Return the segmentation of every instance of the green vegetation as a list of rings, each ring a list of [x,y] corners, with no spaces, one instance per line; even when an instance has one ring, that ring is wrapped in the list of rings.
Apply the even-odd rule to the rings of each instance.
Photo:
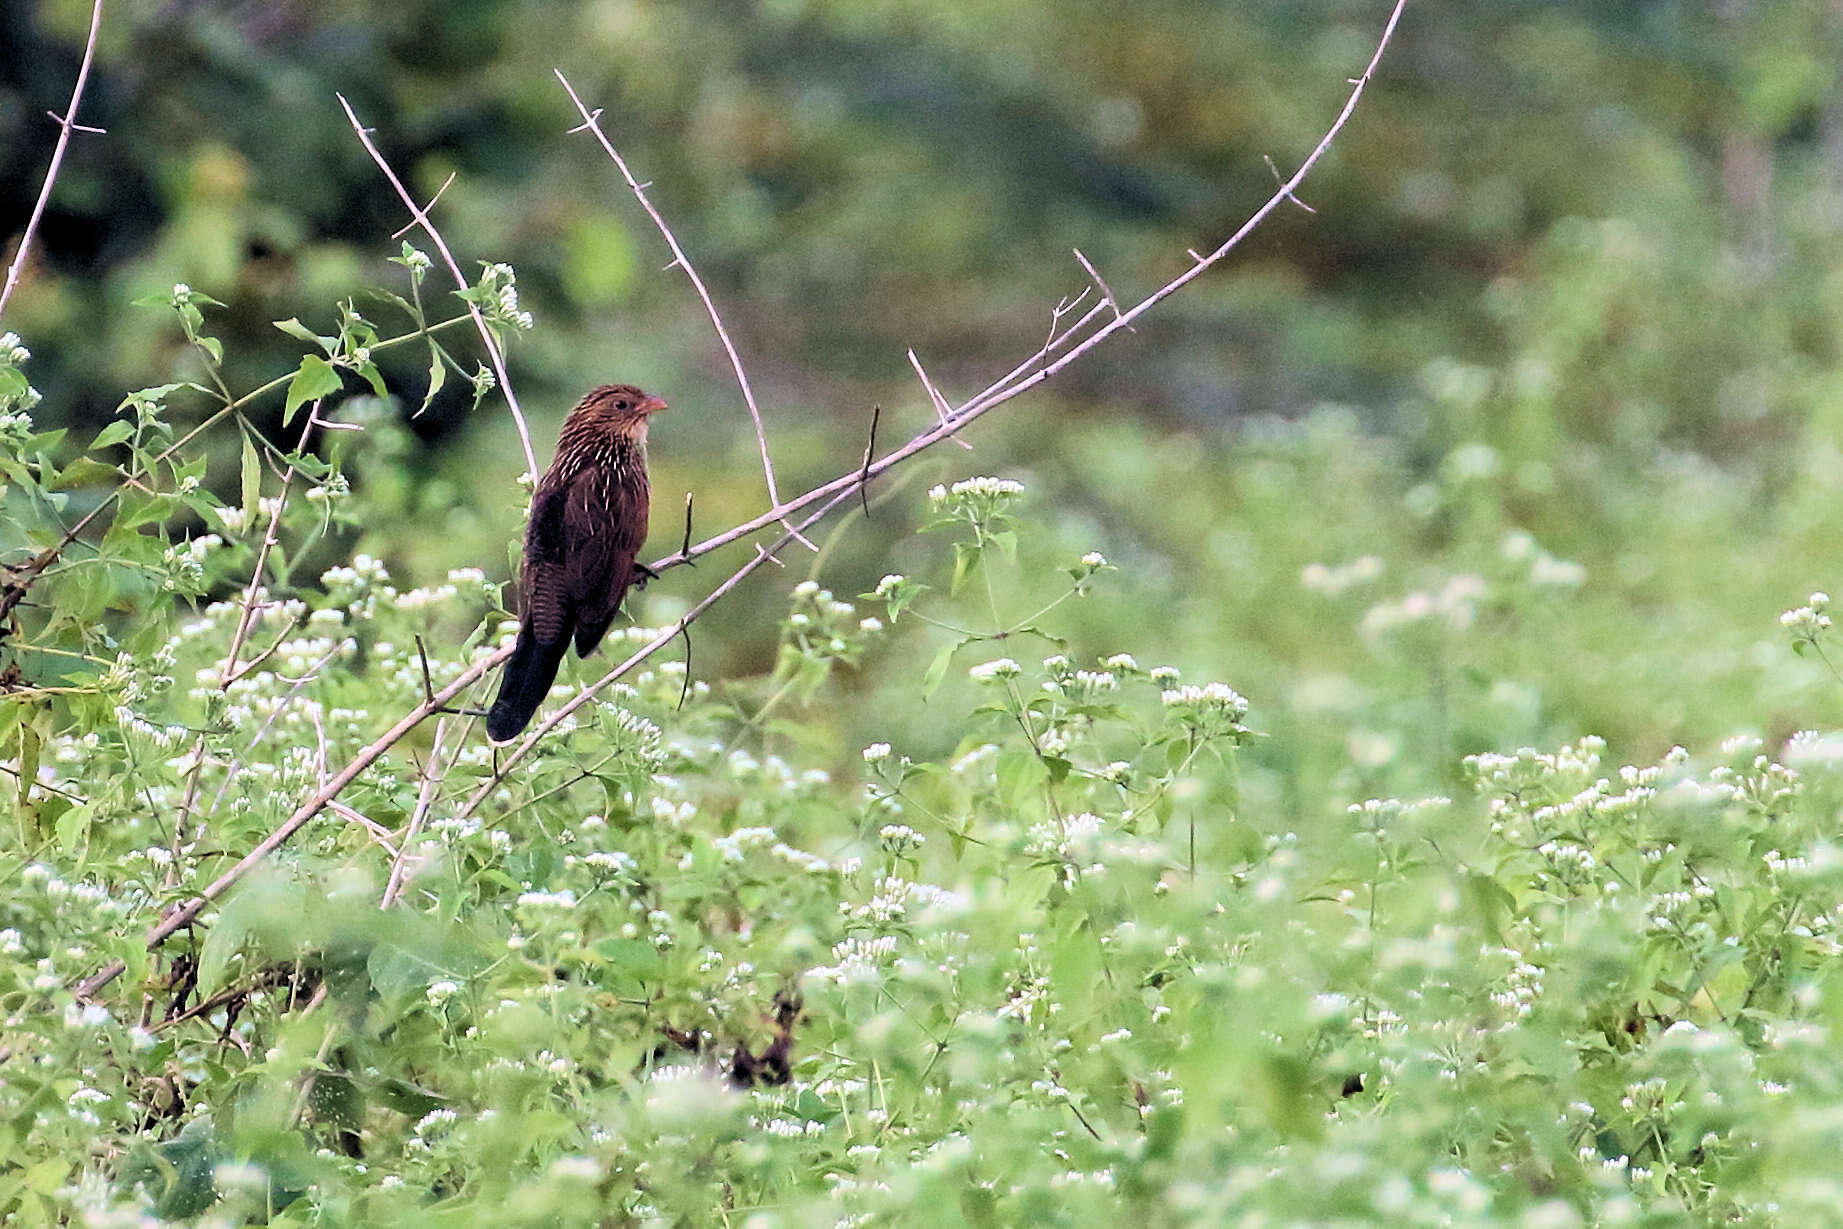
[[[212,5],[106,23],[93,116],[111,135],[80,138],[0,353],[0,1224],[649,1225],[1027,1224],[1818,1225],[1838,1220],[1843,649],[1829,622],[1843,522],[1834,152],[1843,129],[1834,5],[1561,4],[1418,13],[1322,174],[1233,261],[1056,380],[877,482],[696,623],[511,763],[462,711],[386,733],[505,644],[524,462],[465,304],[506,343],[541,461],[564,406],[591,382],[629,378],[673,401],[654,432],[654,555],[678,546],[687,490],[701,538],[761,511],[754,437],[699,308],[556,91],[549,58],[566,52],[607,67],[572,73],[687,241],[756,374],[785,492],[856,468],[874,402],[886,449],[934,420],[903,353],[912,344],[949,389],[977,388],[1042,342],[1050,305],[1085,282],[1062,253],[1078,242],[1123,296],[1157,283],[1272,189],[1258,155],[1311,147],[1385,14],[1339,0],[1237,6],[1068,4],[1024,14],[945,1],[658,6],[463,3],[376,11],[331,1],[264,24]],[[61,101],[84,3],[46,3],[0,72],[0,130]],[[601,657],[564,665],[570,695],[672,624],[754,549],[747,541],[649,583]],[[330,101],[341,87],[424,200],[459,170],[436,214],[476,283],[455,299]],[[145,936],[373,753],[335,800],[153,953]],[[37,184],[36,136],[0,146],[7,203]]]

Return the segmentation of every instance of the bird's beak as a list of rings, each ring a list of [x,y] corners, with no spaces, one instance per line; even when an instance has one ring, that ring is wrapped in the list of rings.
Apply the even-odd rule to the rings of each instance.
[[[668,409],[667,403],[657,396],[647,395],[638,404],[636,408],[639,412],[649,415]]]

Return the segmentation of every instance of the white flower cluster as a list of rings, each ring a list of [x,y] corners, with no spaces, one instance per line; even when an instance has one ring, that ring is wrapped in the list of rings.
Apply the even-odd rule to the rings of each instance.
[[[1813,642],[1831,626],[1832,620],[1825,612],[1830,599],[1826,592],[1815,592],[1810,595],[1806,605],[1783,612],[1780,617],[1780,625],[1791,631],[1797,640]]]
[[[981,520],[1005,512],[1024,492],[1024,486],[1015,480],[986,477],[975,477],[955,482],[951,486],[937,485],[929,490],[928,495],[932,511],[966,516],[974,520]]]
[[[907,825],[897,824],[889,824],[881,827],[879,831],[880,843],[887,852],[899,856],[918,850],[926,841],[925,837]]]
[[[1544,587],[1577,588],[1586,582],[1586,569],[1577,562],[1560,559],[1540,547],[1533,536],[1524,531],[1518,530],[1505,535],[1500,544],[1500,555],[1509,562],[1529,565],[1528,578],[1532,584]]]
[[[1376,555],[1364,555],[1349,563],[1342,565],[1328,565],[1316,562],[1307,565],[1301,570],[1300,583],[1307,590],[1328,597],[1337,597],[1357,586],[1374,582],[1383,575],[1385,568],[1384,561]]]
[[[894,958],[897,944],[896,935],[883,935],[872,938],[850,936],[835,944],[830,952],[832,964],[809,968],[804,977],[836,984],[875,978],[880,970]]]
[[[969,668],[969,676],[976,682],[988,682],[1016,678],[1021,674],[1021,667],[1015,660],[1008,657],[1001,657]]]
[[[1248,714],[1249,702],[1232,688],[1220,682],[1212,682],[1206,685],[1185,684],[1161,691],[1161,702],[1168,709],[1187,711],[1199,716],[1219,716],[1237,724]]]
[[[531,314],[520,309],[515,270],[508,264],[494,263],[485,266],[479,286],[482,291],[488,292],[491,298],[487,305],[489,317],[523,330],[530,330],[534,324]]]
[[[0,381],[0,435],[14,435],[22,438],[32,430],[32,422],[27,413],[40,401],[40,394],[28,384],[22,392],[17,390],[19,381]],[[21,368],[31,357],[30,352],[16,333],[10,331],[0,335],[0,370]]]

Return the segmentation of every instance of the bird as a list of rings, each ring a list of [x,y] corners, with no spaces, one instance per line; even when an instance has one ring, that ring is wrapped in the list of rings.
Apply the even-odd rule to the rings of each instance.
[[[647,439],[650,416],[667,408],[665,401],[626,384],[609,384],[592,389],[565,418],[553,462],[536,487],[526,530],[518,583],[520,622],[514,649],[505,669],[498,695],[486,718],[486,733],[495,744],[510,741],[524,729],[547,694],[571,641],[582,658],[594,650],[613,622],[637,570],[636,557],[647,535],[650,491],[647,470]]]

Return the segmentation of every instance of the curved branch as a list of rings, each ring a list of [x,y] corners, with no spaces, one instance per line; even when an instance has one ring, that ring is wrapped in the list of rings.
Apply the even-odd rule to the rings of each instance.
[[[0,314],[2,314],[20,279],[34,238],[43,216],[73,131],[100,133],[100,129],[90,128],[76,123],[76,115],[93,61],[103,9],[103,0],[95,0],[84,51],[70,101],[62,116],[53,116],[59,123],[60,131],[47,172],[13,260],[0,287]]]
[[[415,221],[431,239],[460,290],[465,292],[470,286],[443,237],[427,214],[426,208],[419,206],[378,149],[343,94],[335,95],[361,142],[411,213]],[[509,378],[500,347],[475,303],[463,301],[481,337],[514,421],[529,472],[534,481],[541,472],[536,462],[527,425]]]

